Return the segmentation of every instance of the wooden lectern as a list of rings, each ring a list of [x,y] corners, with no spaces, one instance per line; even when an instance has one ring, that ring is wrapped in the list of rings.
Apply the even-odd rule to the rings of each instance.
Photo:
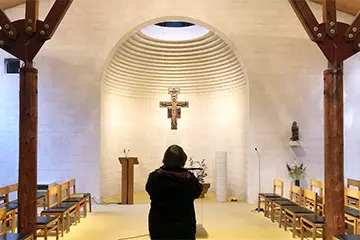
[[[120,157],[119,160],[122,166],[122,204],[133,204],[134,200],[134,164],[139,164],[138,159],[139,158],[133,157]]]

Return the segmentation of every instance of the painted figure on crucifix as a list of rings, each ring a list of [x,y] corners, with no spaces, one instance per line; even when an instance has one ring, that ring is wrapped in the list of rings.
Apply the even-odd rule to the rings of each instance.
[[[172,119],[171,120],[171,128],[172,130],[176,130],[177,128],[177,119],[181,118],[181,108],[187,108],[189,107],[189,103],[188,101],[184,102],[178,101],[178,94],[180,93],[180,89],[178,88],[169,88],[168,91],[169,94],[171,94],[171,102],[167,102],[161,101],[160,103],[160,107],[163,108],[167,108],[168,112],[168,118]]]

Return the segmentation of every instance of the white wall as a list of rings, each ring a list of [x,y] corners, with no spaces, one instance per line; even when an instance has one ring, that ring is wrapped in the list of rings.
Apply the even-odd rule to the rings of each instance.
[[[36,60],[39,70],[39,123],[39,163],[40,167],[39,180],[65,179],[71,175],[79,178],[80,190],[92,191],[99,198],[100,192],[100,101],[101,78],[106,59],[117,42],[130,31],[144,23],[157,18],[173,16],[186,16],[214,31],[219,30],[222,35],[229,39],[243,59],[247,70],[250,83],[250,115],[248,131],[247,163],[247,196],[249,201],[253,201],[258,190],[257,173],[257,157],[252,148],[259,147],[263,164],[262,188],[269,191],[271,183],[270,179],[276,176],[288,182],[284,163],[292,159],[293,153],[287,143],[290,136],[290,127],[293,120],[299,121],[303,150],[302,155],[304,161],[310,160],[309,177],[323,178],[323,168],[322,73],[326,66],[326,61],[319,49],[310,41],[287,1],[280,0],[224,1],[206,0],[173,2],[165,0],[147,1],[135,0],[131,1],[119,0],[98,1],[76,0],[73,4],[53,39],[45,45]],[[8,77],[2,76],[0,108],[3,116],[6,108],[6,117],[0,120],[1,152],[0,158],[1,172],[6,172],[10,178],[1,177],[1,185],[16,178],[17,145],[16,126],[17,122],[16,105],[17,84]],[[346,121],[354,120],[346,129],[345,152],[347,168],[346,175],[356,177],[360,164],[357,160],[358,152],[356,143],[358,132],[356,120],[358,106],[357,81],[359,57],[345,64],[346,77],[351,80],[345,86],[347,90]],[[23,15],[25,9],[22,6],[6,11],[12,19]],[[46,15],[52,1],[42,0],[40,16]],[[340,18],[349,22],[352,17],[340,13]],[[318,16],[321,16],[321,8],[312,4]]]
[[[178,122],[178,131],[171,130],[170,119],[167,118],[167,110],[159,108],[159,100],[169,101],[169,96],[150,99],[132,98],[126,97],[109,92],[105,88],[103,97],[102,128],[103,149],[102,158],[102,184],[101,195],[106,198],[120,193],[120,167],[117,158],[124,155],[122,149],[130,149],[129,155],[138,157],[141,163],[135,167],[135,191],[144,191],[146,181],[149,173],[160,166],[165,149],[172,144],[178,144],[183,147],[188,156],[198,160],[205,158],[209,169],[206,181],[212,184],[212,189],[215,189],[215,172],[214,165],[215,151],[227,151],[229,166],[229,192],[245,199],[246,193],[246,154],[247,94],[244,89],[233,90],[222,94],[198,96],[184,94],[180,94],[179,101],[189,101],[190,107],[182,110],[182,115]]]

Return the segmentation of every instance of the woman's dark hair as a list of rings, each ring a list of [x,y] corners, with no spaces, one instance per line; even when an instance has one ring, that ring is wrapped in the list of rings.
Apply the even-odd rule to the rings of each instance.
[[[180,146],[176,145],[171,145],[166,151],[164,155],[163,162],[164,165],[168,167],[182,167],[185,165],[187,158],[187,156],[184,151]]]

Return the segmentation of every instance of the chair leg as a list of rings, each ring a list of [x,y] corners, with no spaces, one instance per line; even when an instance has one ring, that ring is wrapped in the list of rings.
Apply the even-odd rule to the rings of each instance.
[[[304,221],[300,220],[300,239],[303,240],[304,238],[304,232],[305,230],[303,226],[303,222]]]
[[[89,212],[92,212],[92,202],[91,195],[89,195]]]
[[[44,240],[47,240],[48,236],[48,229],[47,225],[44,229]]]
[[[357,235],[358,233],[358,220],[356,219],[354,219],[354,234]]]
[[[87,217],[87,206],[85,205],[87,205],[85,201],[83,208],[84,214],[84,218]]]
[[[287,231],[287,219],[288,217],[285,211],[284,214],[284,231]]]
[[[66,215],[66,233],[69,233],[70,229],[70,215],[68,212]]]
[[[59,240],[59,229],[60,227],[59,220],[58,218],[56,225],[57,225],[56,230],[56,240]]]
[[[11,232],[14,233],[15,233],[15,228],[16,222],[15,213],[12,213],[11,216]]]
[[[63,213],[61,216],[61,237],[65,236],[64,235],[65,225],[65,218]]]
[[[283,210],[280,206],[280,210],[279,221],[279,228],[283,227],[282,226],[282,221],[283,211],[282,213]]]
[[[292,219],[292,232],[293,238],[295,238],[296,226],[296,216],[294,215]]]
[[[313,230],[312,235],[313,240],[316,240],[316,236],[317,230],[316,226],[313,226]]]

